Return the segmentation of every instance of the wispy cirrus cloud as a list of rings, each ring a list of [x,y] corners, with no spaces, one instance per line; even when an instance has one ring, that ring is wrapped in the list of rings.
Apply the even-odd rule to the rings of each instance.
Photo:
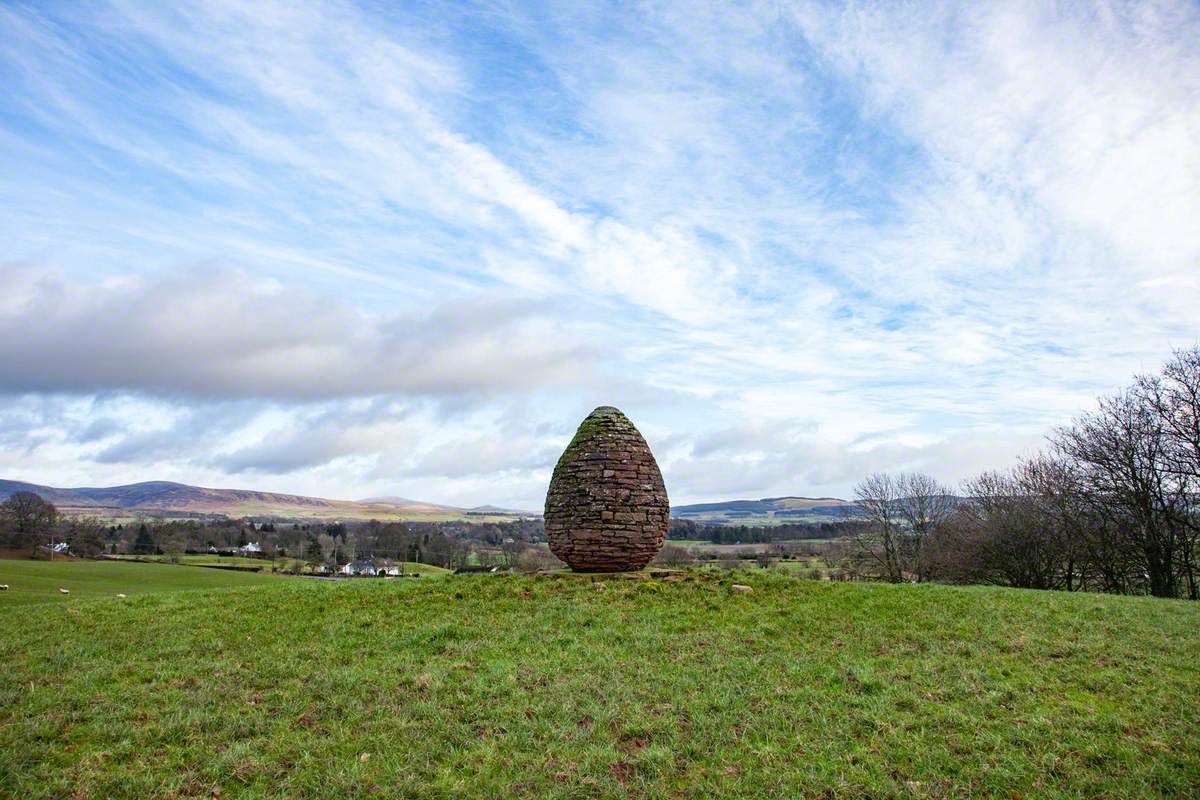
[[[395,494],[536,505],[551,458],[577,417],[601,402],[625,403],[659,450],[675,497],[692,500],[723,491],[845,493],[857,472],[926,463],[945,478],[1007,460],[1092,397],[1197,338],[1200,193],[1199,15],[1193,3],[924,4],[906,11],[859,3],[605,5],[363,8],[338,4],[212,3],[190,9],[117,2],[83,9],[17,4],[0,9],[0,80],[0,232],[11,245],[0,298],[0,387],[25,398],[7,419],[29,431],[1,468],[52,477],[80,473],[62,466],[68,448],[82,446],[97,474],[115,479],[162,471],[332,495]],[[219,444],[190,435],[188,420],[210,414],[235,419]],[[356,418],[362,402],[418,410],[400,420]],[[93,396],[117,409],[84,425]]]

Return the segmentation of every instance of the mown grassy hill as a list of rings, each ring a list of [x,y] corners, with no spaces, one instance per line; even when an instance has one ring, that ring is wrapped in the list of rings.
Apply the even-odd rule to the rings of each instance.
[[[430,582],[277,582],[241,589],[91,600],[0,610],[0,792],[16,797],[231,797],[1182,797],[1200,794],[1200,666],[1200,605],[1173,601],[976,588],[834,584],[760,573],[729,576],[695,572],[680,582],[465,576]],[[733,579],[754,586],[750,594],[732,591]]]
[[[118,594],[130,595],[200,590],[212,590],[259,585],[281,580],[273,576],[255,573],[230,571],[188,566],[115,561],[40,561],[0,559],[0,584],[9,585],[9,590],[0,591],[0,611],[9,606],[43,603],[69,603],[96,597],[114,598]],[[69,595],[60,594],[61,587],[69,590]],[[210,597],[206,602],[216,602]]]

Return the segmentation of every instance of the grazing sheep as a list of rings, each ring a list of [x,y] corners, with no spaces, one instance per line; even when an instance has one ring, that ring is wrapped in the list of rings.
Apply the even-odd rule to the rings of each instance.
[[[4,591],[9,589],[9,586],[6,584],[0,584],[0,591]]]
[[[65,588],[60,588],[59,591],[63,594],[70,594],[69,590]]]
[[[124,598],[127,596],[123,593],[119,593],[115,596],[118,598]]]

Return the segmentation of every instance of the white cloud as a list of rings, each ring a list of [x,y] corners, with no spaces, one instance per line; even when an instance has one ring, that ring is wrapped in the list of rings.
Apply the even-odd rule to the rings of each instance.
[[[566,321],[548,316],[547,308],[518,299],[465,299],[414,315],[363,314],[335,299],[322,299],[313,293],[252,279],[238,271],[199,267],[146,280],[108,281],[99,286],[73,284],[33,267],[0,266],[0,282],[8,289],[0,303],[0,390],[11,393],[133,391],[208,398],[239,397],[302,400],[394,393],[422,395],[525,391],[541,387],[587,385],[597,377],[591,372],[593,353],[572,337]]]
[[[464,28],[438,7],[210,3],[189,10],[122,2],[104,8],[0,8],[0,77],[10,89],[0,101],[0,235],[11,243],[0,292],[0,390],[26,396],[7,413],[5,471],[45,476],[169,477],[347,496],[375,493],[536,506],[555,450],[592,405],[617,402],[633,415],[664,460],[673,492],[696,500],[712,494],[846,493],[860,471],[926,465],[944,476],[1003,464],[1045,429],[1199,335],[1200,201],[1200,15],[1193,4],[930,3],[904,11],[874,4],[801,3],[781,6],[665,3],[629,10],[602,4],[491,7]],[[362,417],[361,402],[399,403],[404,418]],[[86,409],[92,392],[111,399],[104,411]],[[219,447],[193,432],[221,430]]]

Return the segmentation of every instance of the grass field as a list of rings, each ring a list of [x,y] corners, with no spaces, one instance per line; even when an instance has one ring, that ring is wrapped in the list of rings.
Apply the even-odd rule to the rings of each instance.
[[[263,574],[145,563],[113,561],[58,561],[0,560],[0,584],[6,584],[11,588],[0,592],[0,608],[42,603],[66,604],[76,608],[86,598],[105,597],[114,598],[119,592],[130,596],[142,594],[187,591],[203,589],[225,589],[258,585],[282,579]],[[69,589],[70,595],[61,594],[60,588]],[[5,628],[15,623],[11,620],[6,620]]]
[[[401,563],[405,572],[420,574],[423,577],[444,577],[453,574],[453,570],[433,565],[410,561]]]
[[[819,558],[797,558],[799,559],[779,560],[775,563],[775,568],[787,572],[798,573],[807,573],[813,569],[828,570],[836,568],[836,565],[831,564]]]
[[[268,573],[276,562],[270,560],[236,556],[224,556],[212,554],[181,555],[179,564],[186,565],[212,566],[217,565],[252,567],[259,567]],[[406,573],[416,573],[426,577],[438,577],[450,574],[452,570],[432,565],[409,561],[401,562]],[[160,555],[146,556],[119,555],[107,557],[116,560],[154,561],[169,564],[169,557]],[[290,564],[292,559],[283,558],[280,563]]]
[[[1185,797],[1200,794],[1200,604],[1148,599],[974,588],[810,582],[764,571],[731,576],[692,572],[681,582],[502,576],[458,577],[436,582],[286,580],[212,593],[166,594],[0,609],[0,791],[18,797],[220,797],[739,797]],[[734,592],[733,581],[752,584],[753,593]]]
[[[273,564],[272,560],[252,558],[241,556],[224,556],[213,554],[180,555],[178,563],[185,565],[215,565],[257,567],[269,572]],[[107,559],[151,562],[170,563],[170,558],[165,555],[115,555],[106,557]]]

